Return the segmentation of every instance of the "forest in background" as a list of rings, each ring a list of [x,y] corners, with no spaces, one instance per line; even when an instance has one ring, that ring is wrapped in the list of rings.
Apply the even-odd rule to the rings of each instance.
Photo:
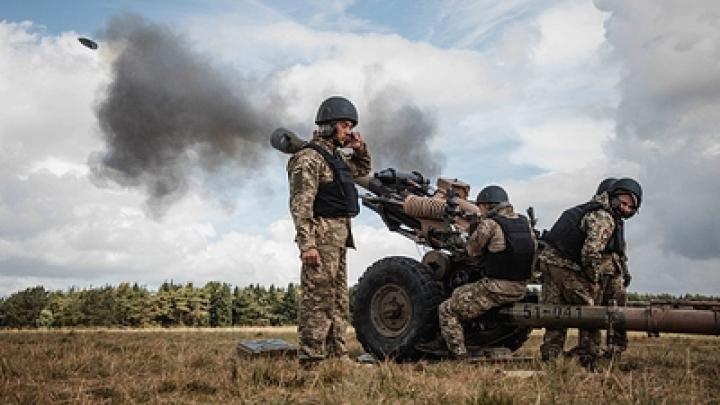
[[[135,283],[122,283],[115,287],[110,285],[81,289],[74,287],[64,291],[50,291],[41,286],[31,287],[0,299],[0,328],[15,328],[118,327],[211,327],[296,325],[299,287],[291,282],[285,288],[272,285],[267,287],[256,284],[241,287],[215,281],[209,282],[199,288],[190,283],[177,285],[171,281],[162,284],[156,292]],[[667,294],[643,294],[631,292],[628,296],[628,301],[674,300],[691,300],[695,301],[718,300],[718,297],[690,294],[678,296]]]
[[[225,283],[213,281],[198,288],[191,283],[179,284],[164,282],[156,292],[135,283],[122,283],[115,287],[109,285],[84,289],[72,288],[65,291],[48,291],[42,286],[31,287],[0,299],[0,327],[11,328],[46,327],[209,327],[285,325],[296,324],[298,299],[298,287],[292,283],[283,288],[272,285],[268,287],[253,284],[242,288]]]

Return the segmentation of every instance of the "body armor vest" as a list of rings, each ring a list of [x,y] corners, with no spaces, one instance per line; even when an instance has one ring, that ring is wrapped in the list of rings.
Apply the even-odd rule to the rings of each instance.
[[[544,236],[544,240],[552,246],[564,257],[571,260],[580,265],[581,265],[581,251],[587,235],[581,228],[581,220],[588,213],[600,209],[604,209],[600,203],[592,201],[584,204],[579,205],[564,211],[548,233]],[[624,222],[620,219],[613,217],[615,224],[614,231],[603,252],[606,253],[623,253],[625,249],[624,232]]]
[[[323,157],[330,167],[333,173],[333,182],[320,183],[318,191],[315,197],[313,208],[315,217],[354,217],[359,213],[358,194],[353,179],[351,169],[347,163],[341,158],[333,156],[320,146],[313,143],[309,143],[304,147],[315,150]]]
[[[535,245],[530,232],[530,227],[527,218],[521,215],[516,218],[508,218],[501,215],[494,215],[489,218],[499,224],[504,236],[506,249],[500,252],[492,252],[486,251],[485,256],[485,276],[493,278],[516,281],[523,281],[531,278],[532,265],[534,257]]]

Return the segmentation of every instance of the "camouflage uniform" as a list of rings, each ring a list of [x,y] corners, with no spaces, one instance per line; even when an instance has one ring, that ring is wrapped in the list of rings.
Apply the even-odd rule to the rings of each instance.
[[[315,217],[313,210],[314,201],[320,184],[333,181],[333,171],[326,161],[317,151],[307,148],[301,150],[291,157],[287,167],[290,185],[290,210],[296,230],[295,240],[301,252],[316,247],[320,256],[319,266],[301,265],[301,289],[298,332],[299,338],[299,360],[304,363],[322,360],[327,356],[343,357],[347,354],[344,336],[349,310],[346,263],[346,247],[354,247],[350,226],[350,219],[346,217],[335,218]],[[345,159],[352,171],[354,177],[366,176],[370,170],[370,156],[365,145],[355,151],[352,157],[343,156],[336,148],[332,139],[316,137],[311,142],[319,145],[329,152]]]
[[[441,333],[449,350],[454,356],[462,358],[467,356],[463,328],[461,322],[476,318],[493,308],[503,304],[516,302],[522,299],[526,292],[526,282],[506,280],[486,277],[477,282],[464,285],[455,289],[450,298],[441,303],[438,310]],[[505,239],[502,229],[498,223],[490,219],[481,219],[467,242],[467,252],[472,256],[481,256],[486,249],[491,252],[500,252],[505,250]],[[517,214],[513,212],[512,206],[507,206],[498,210],[498,214],[510,218],[518,218]]]
[[[553,246],[548,246],[538,257],[540,269],[543,273],[543,302],[547,304],[570,305],[593,305],[600,304],[606,295],[612,294],[614,286],[622,285],[622,261],[619,254],[603,252],[614,231],[615,221],[610,212],[609,199],[607,193],[594,196],[593,200],[601,204],[602,208],[589,212],[581,219],[580,226],[586,236],[581,252],[581,265],[564,257]],[[599,353],[600,337],[600,330],[580,330],[579,343],[576,350],[583,362],[592,363]],[[556,357],[563,351],[566,338],[566,329],[547,328],[540,350],[543,359],[548,360]]]
[[[627,302],[627,298],[626,289],[624,285],[626,270],[621,271],[613,274],[603,274],[600,279],[598,291],[596,298],[597,305],[610,305],[614,304],[620,306],[625,306]],[[626,329],[615,328],[612,333],[606,336],[608,354],[618,354],[624,352],[627,348],[628,342]],[[600,332],[595,337],[597,344],[600,345]]]

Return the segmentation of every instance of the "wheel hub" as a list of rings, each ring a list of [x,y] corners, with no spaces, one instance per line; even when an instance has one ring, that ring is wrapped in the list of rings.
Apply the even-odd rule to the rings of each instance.
[[[371,301],[371,320],[376,330],[385,337],[396,337],[402,335],[407,328],[410,322],[412,311],[412,303],[408,294],[403,288],[396,284],[386,284],[375,292],[372,296]]]

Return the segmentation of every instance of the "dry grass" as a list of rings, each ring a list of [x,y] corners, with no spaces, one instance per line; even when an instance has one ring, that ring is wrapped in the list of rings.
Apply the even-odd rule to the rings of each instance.
[[[61,402],[116,403],[160,402],[181,403],[287,403],[429,403],[503,404],[520,403],[720,403],[720,339],[715,337],[693,338],[678,336],[655,338],[633,335],[630,349],[618,364],[605,364],[606,372],[589,374],[570,361],[547,367],[540,364],[469,364],[450,362],[403,364],[386,363],[381,365],[349,367],[329,361],[314,372],[302,371],[293,359],[258,359],[239,361],[232,356],[236,343],[241,339],[277,337],[295,341],[293,329],[266,329],[205,331],[182,330],[164,331],[64,331],[51,333],[15,332],[0,333],[0,403],[52,403]],[[536,356],[540,335],[535,333],[520,353]],[[355,355],[361,352],[360,346],[353,340],[350,348]],[[538,372],[524,373],[518,370],[532,370]]]

